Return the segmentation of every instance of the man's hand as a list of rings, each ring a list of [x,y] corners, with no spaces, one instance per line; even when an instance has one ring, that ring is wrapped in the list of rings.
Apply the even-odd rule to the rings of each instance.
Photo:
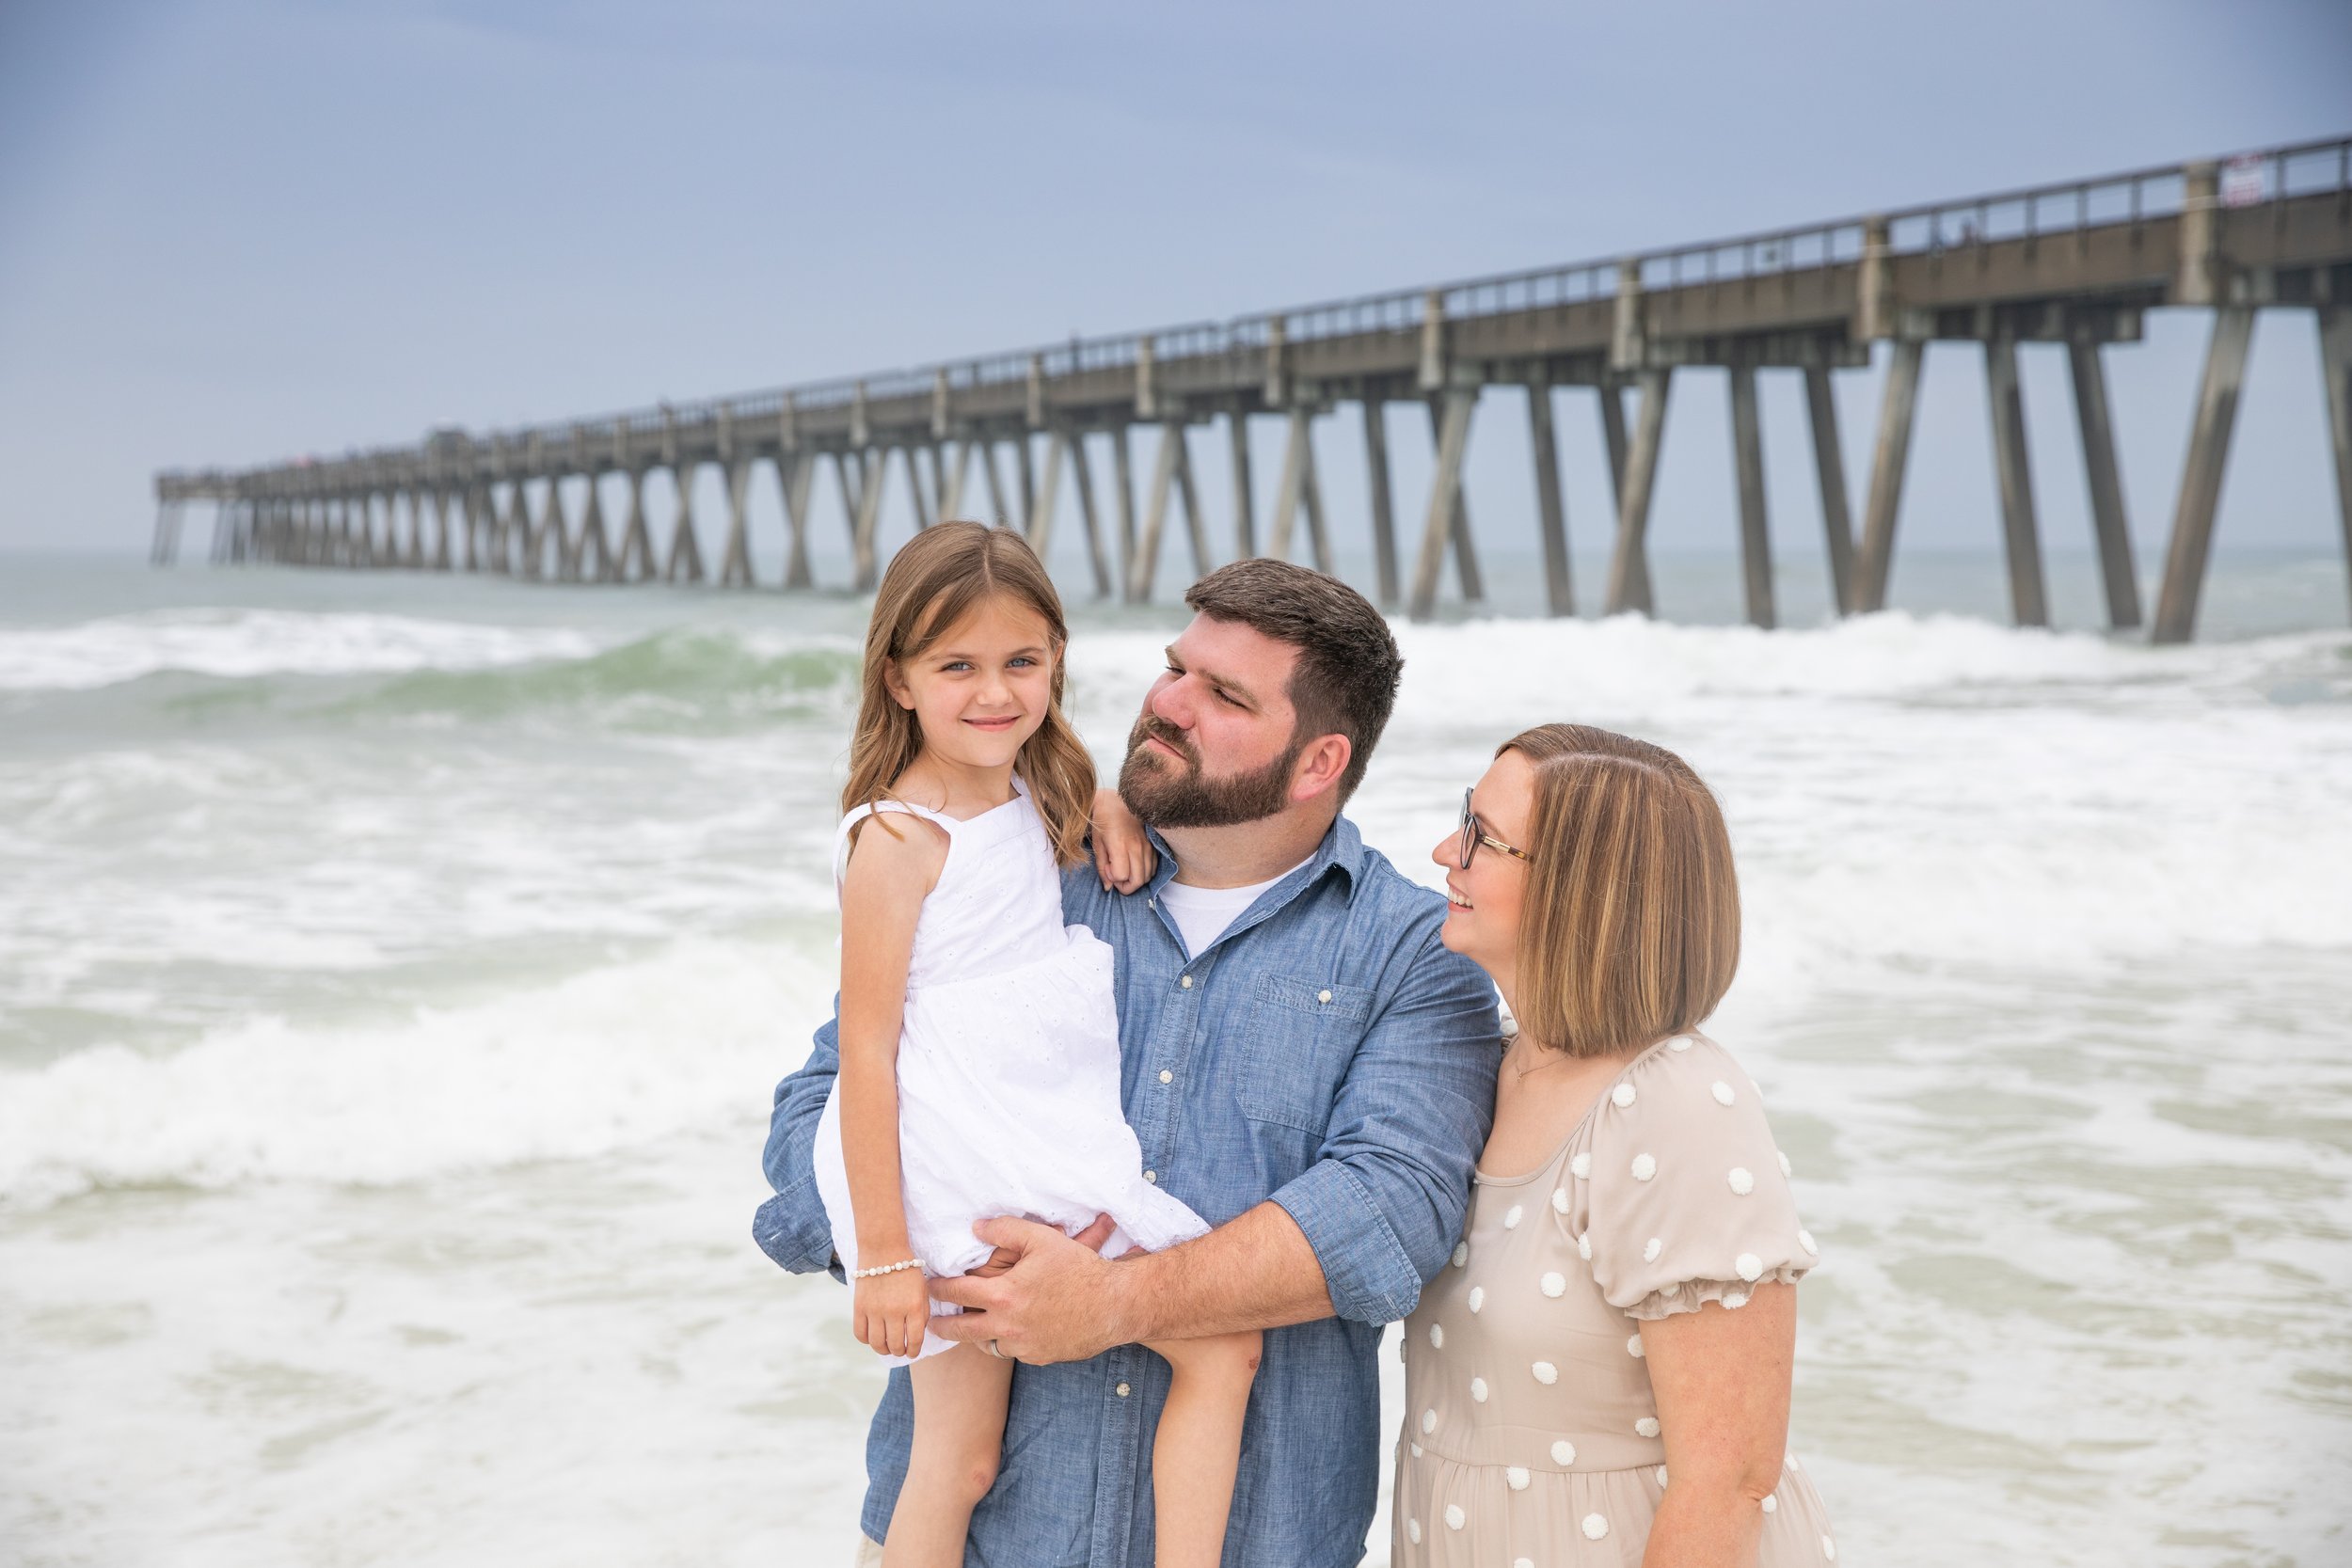
[[[963,1277],[993,1278],[1009,1271],[1022,1255],[1009,1248],[1001,1246],[995,1248],[985,1262],[968,1271]],[[1073,1238],[1078,1243],[1099,1253],[1115,1227],[1115,1223],[1109,1214],[1098,1214],[1094,1221]],[[1131,1247],[1124,1256],[1135,1256],[1143,1249]]]
[[[1002,1355],[1036,1364],[1086,1359],[1133,1338],[1120,1325],[1122,1301],[1114,1277],[1118,1267],[1094,1250],[1109,1233],[1109,1221],[1103,1217],[1074,1241],[1055,1227],[1015,1218],[993,1218],[977,1222],[973,1233],[998,1249],[990,1261],[972,1275],[931,1281],[934,1297],[964,1307],[962,1314],[933,1319],[931,1331],[959,1341],[996,1341]]]

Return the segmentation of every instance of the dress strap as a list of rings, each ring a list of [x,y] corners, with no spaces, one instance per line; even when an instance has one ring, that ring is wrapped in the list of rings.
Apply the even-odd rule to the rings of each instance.
[[[837,897],[845,872],[852,830],[868,817],[882,813],[895,813],[913,816],[936,823],[947,833],[952,844],[959,823],[942,812],[889,798],[859,804],[845,815],[836,830],[833,857],[834,878]]]

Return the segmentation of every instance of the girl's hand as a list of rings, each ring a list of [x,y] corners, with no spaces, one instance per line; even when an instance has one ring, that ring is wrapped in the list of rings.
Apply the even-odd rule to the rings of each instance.
[[[1149,882],[1156,868],[1156,856],[1141,823],[1114,788],[1098,789],[1092,811],[1092,836],[1098,870],[1104,889],[1129,895]]]
[[[925,1276],[919,1268],[853,1280],[853,1328],[857,1338],[880,1354],[912,1357],[921,1349],[930,1317],[930,1301]]]

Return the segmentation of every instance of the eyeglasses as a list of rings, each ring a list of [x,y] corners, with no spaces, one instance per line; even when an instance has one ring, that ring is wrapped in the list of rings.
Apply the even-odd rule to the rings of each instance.
[[[1532,864],[1534,857],[1527,852],[1485,832],[1472,809],[1471,800],[1475,788],[1465,788],[1460,825],[1459,865],[1462,870],[1469,870],[1480,844]]]

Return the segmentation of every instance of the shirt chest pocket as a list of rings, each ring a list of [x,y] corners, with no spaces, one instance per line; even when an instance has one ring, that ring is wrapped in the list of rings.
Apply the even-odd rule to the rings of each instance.
[[[1238,1105],[1247,1117],[1320,1135],[1328,1120],[1332,1101],[1371,1013],[1373,993],[1366,989],[1281,975],[1263,975],[1257,980],[1245,1056],[1236,1078]]]

